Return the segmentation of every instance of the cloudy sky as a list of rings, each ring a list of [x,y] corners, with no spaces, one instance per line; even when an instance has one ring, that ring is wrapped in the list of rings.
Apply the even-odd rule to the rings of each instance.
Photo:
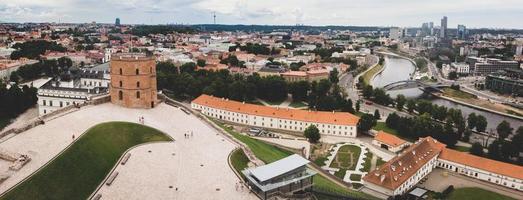
[[[505,28],[523,28],[523,0],[0,0],[0,21],[5,22],[108,22],[113,23],[116,17],[121,18],[122,23],[143,24],[185,23],[192,24],[212,23],[212,13],[216,12],[218,24],[275,24],[338,25],[395,26],[419,26],[424,22],[432,21],[439,25],[439,21],[443,15],[449,16],[449,27],[455,27],[459,24],[464,24],[470,27]]]

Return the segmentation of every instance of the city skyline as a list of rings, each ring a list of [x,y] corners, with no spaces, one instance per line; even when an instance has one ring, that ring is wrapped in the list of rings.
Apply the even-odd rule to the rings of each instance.
[[[523,25],[514,19],[523,18],[523,12],[519,12],[523,2],[514,0],[509,0],[501,4],[497,1],[489,0],[478,1],[473,4],[463,1],[458,2],[447,0],[418,2],[411,0],[404,0],[392,2],[368,1],[346,1],[342,2],[330,1],[287,1],[283,2],[270,0],[266,1],[227,0],[223,1],[211,0],[200,0],[196,1],[178,0],[173,1],[159,0],[141,1],[133,0],[124,2],[109,0],[64,0],[36,1],[22,0],[14,2],[6,0],[0,0],[0,13],[3,17],[0,21],[5,22],[50,22],[85,23],[94,21],[102,23],[114,23],[115,18],[120,18],[123,24],[164,24],[168,23],[189,24],[213,24],[213,13],[216,12],[216,23],[221,24],[248,24],[271,25],[284,25],[303,24],[308,25],[381,26],[420,27],[423,22],[439,22],[442,16],[448,16],[448,28],[456,28],[458,24],[463,24],[470,28],[487,28],[522,29]]]

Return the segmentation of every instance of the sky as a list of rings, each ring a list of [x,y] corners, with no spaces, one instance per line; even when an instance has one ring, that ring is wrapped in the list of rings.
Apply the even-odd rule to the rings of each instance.
[[[164,24],[168,23],[187,24],[213,24],[213,13],[216,13],[216,23],[223,24],[292,25],[296,24],[315,25],[342,25],[419,27],[424,22],[433,22],[439,26],[442,16],[448,16],[448,27],[453,28],[459,24],[463,24],[470,28],[516,28],[523,29],[523,0],[0,0],[0,22],[63,22],[82,23],[95,21],[101,23],[114,23],[116,17],[120,18],[122,24]]]

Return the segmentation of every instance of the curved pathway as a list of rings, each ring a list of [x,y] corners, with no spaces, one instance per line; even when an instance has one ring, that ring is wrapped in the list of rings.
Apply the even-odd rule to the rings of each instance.
[[[227,163],[228,154],[237,146],[193,115],[188,115],[177,108],[162,104],[153,109],[146,110],[124,108],[107,103],[96,106],[87,106],[77,111],[49,121],[44,125],[39,126],[17,135],[1,143],[0,147],[10,151],[27,154],[32,158],[30,162],[0,185],[0,193],[5,191],[38,169],[69,145],[72,141],[72,135],[78,136],[89,128],[99,123],[111,121],[120,121],[137,122],[140,116],[145,117],[145,125],[156,128],[176,139],[175,144],[152,144],[141,146],[130,151],[134,154],[129,160],[129,164],[124,167],[118,166],[117,170],[122,169],[122,173],[116,179],[110,189],[103,188],[99,191],[105,196],[113,197],[117,199],[148,199],[158,190],[159,195],[152,199],[256,199],[255,195],[242,195],[235,191],[235,183],[239,181]],[[179,193],[171,193],[170,185],[179,185]],[[143,154],[144,147],[154,149],[155,156],[149,156],[154,152]],[[183,134],[193,130],[193,137],[185,139]],[[161,174],[150,173],[154,170]],[[174,161],[170,156],[174,152]],[[157,178],[162,174],[163,178]]]

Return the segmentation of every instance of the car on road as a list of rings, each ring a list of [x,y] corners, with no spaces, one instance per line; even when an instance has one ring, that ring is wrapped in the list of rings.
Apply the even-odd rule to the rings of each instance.
[[[373,102],[369,101],[365,101],[365,104],[368,105],[373,105]]]

